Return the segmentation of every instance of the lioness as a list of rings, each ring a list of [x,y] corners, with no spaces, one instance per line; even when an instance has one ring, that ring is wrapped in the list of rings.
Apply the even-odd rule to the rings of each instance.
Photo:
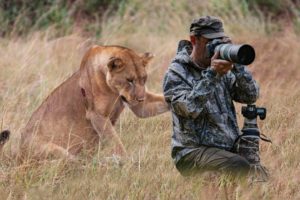
[[[147,79],[147,73],[145,67],[153,56],[149,53],[139,55],[132,50],[121,46],[95,46],[87,51],[82,60],[80,69],[54,90],[33,114],[21,135],[21,152],[25,152],[29,149],[33,152],[44,155],[64,156],[71,159],[83,149],[89,150],[94,149],[102,138],[113,139],[117,143],[116,148],[116,152],[120,154],[125,154],[125,150],[123,145],[113,127],[121,113],[126,105],[131,109],[136,116],[143,118],[160,114],[167,111],[168,107],[162,95],[153,94],[145,90],[145,83]],[[8,131],[2,133],[4,142],[8,137]]]

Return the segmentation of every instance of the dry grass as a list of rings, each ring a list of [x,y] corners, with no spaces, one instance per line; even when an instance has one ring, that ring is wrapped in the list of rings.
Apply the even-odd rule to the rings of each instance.
[[[124,45],[139,51],[149,51],[157,55],[149,67],[150,76],[147,85],[150,90],[161,92],[161,79],[176,50],[177,41],[182,38],[186,38],[187,25],[193,16],[183,13],[175,14],[169,4],[154,1],[154,10],[161,6],[166,9],[155,12],[151,12],[130,14],[130,8],[123,20],[117,17],[109,19],[109,23],[103,25],[103,33],[99,41],[82,36],[78,33],[52,40],[51,30],[33,35],[27,38],[0,39],[0,109],[1,129],[11,129],[12,138],[5,148],[5,156],[1,157],[0,170],[0,199],[226,199],[222,184],[222,178],[208,176],[184,178],[175,169],[170,156],[171,118],[169,113],[147,119],[138,119],[126,109],[115,127],[129,153],[129,158],[120,162],[104,150],[92,160],[83,160],[78,163],[70,163],[60,160],[33,163],[17,164],[14,158],[9,156],[16,147],[20,132],[25,125],[31,114],[49,93],[64,80],[77,70],[83,53],[90,44],[115,44]],[[261,87],[261,96],[256,105],[266,107],[268,111],[266,120],[260,123],[261,131],[273,139],[273,145],[261,143],[261,152],[262,162],[271,170],[271,178],[269,182],[252,186],[234,185],[230,193],[231,199],[300,199],[300,138],[300,90],[299,86],[300,76],[300,41],[290,28],[284,32],[268,37],[260,28],[266,26],[253,17],[244,14],[237,10],[234,14],[243,17],[225,28],[235,41],[251,43],[257,51],[257,59],[250,68]],[[158,19],[161,19],[161,29],[152,30]],[[150,3],[138,4],[143,9],[150,6]],[[224,16],[227,25],[233,16]],[[202,9],[204,14],[211,13],[209,9]],[[243,117],[238,114],[240,125]],[[171,21],[162,16],[172,17]],[[238,112],[241,105],[237,105]]]

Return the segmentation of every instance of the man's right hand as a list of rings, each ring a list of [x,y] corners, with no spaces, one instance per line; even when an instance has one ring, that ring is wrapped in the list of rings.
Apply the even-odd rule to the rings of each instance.
[[[230,70],[233,68],[233,63],[226,60],[218,59],[219,57],[219,52],[216,52],[211,59],[211,68],[215,71],[220,75],[221,75],[221,76],[225,74]]]

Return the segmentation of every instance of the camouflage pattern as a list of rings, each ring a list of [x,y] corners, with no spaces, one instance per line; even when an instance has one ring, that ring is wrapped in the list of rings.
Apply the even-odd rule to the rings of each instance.
[[[194,19],[191,24],[190,29],[190,35],[201,36],[202,36],[209,39],[224,37],[226,36],[224,32],[223,25],[222,21],[219,19],[215,17],[211,16],[203,16],[198,19]]]
[[[249,162],[250,166],[250,176],[251,182],[266,182],[269,178],[269,173],[267,169],[260,163],[259,147],[259,143],[260,137],[258,136],[253,136],[241,135],[237,141],[236,143],[236,147],[235,151],[241,156],[243,157]]]
[[[260,163],[259,146],[260,137],[258,134],[257,136],[251,135],[242,134],[238,139],[235,146],[235,150],[239,155],[243,157],[249,162],[250,166],[250,176],[251,182],[264,182],[268,181],[269,177],[269,173],[266,167],[265,167]]]
[[[260,164],[259,147],[259,140],[260,140],[259,136],[247,136],[241,135],[236,143],[236,150],[235,150],[238,154],[242,156],[248,160],[250,164]]]
[[[163,89],[166,100],[170,106],[172,111],[173,124],[172,147],[172,156],[176,164],[184,155],[190,153],[193,149],[202,145],[224,149],[229,151],[233,149],[234,144],[240,133],[237,122],[235,109],[233,101],[249,104],[253,103],[257,100],[259,92],[258,86],[250,73],[246,70],[245,66],[235,64],[233,69],[225,75],[220,76],[214,71],[210,67],[206,69],[200,68],[197,64],[193,62],[190,56],[192,46],[189,41],[184,40],[179,43],[177,54],[167,71],[164,78],[163,85]]]

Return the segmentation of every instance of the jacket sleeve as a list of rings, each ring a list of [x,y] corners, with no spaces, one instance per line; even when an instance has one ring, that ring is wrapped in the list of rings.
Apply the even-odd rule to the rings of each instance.
[[[255,103],[259,96],[259,87],[257,83],[253,78],[251,74],[246,68],[245,66],[241,65],[235,64],[232,70],[231,71],[234,75],[234,79],[231,79],[230,88],[231,97],[232,97],[234,101],[241,103],[250,104]]]
[[[196,118],[204,110],[208,97],[213,94],[214,89],[217,81],[219,81],[217,74],[213,70],[209,69],[202,71],[202,79],[195,81],[196,80],[190,81],[187,80],[187,72],[181,68],[181,66],[177,64],[172,64],[166,74],[164,78],[163,86],[163,90],[166,102],[170,105],[172,111],[181,116],[185,117]],[[178,67],[175,66],[178,65]]]

